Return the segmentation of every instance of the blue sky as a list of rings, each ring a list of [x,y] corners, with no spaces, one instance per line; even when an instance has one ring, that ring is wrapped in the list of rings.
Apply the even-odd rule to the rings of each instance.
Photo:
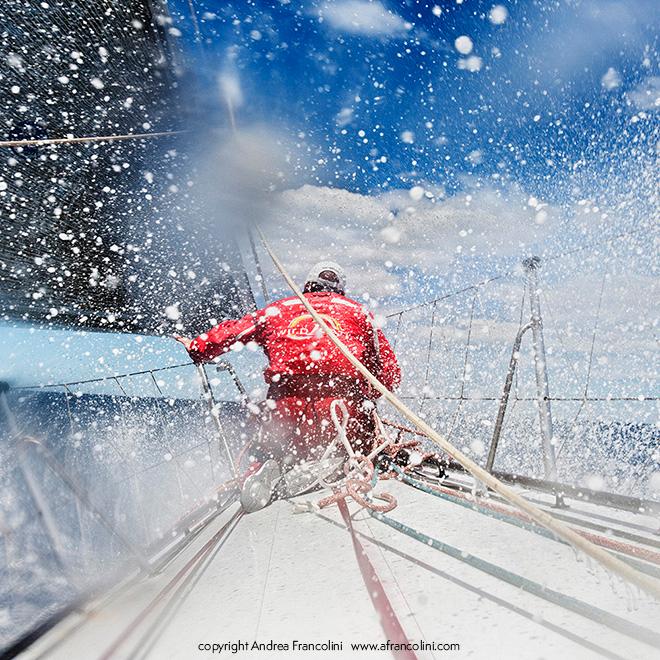
[[[189,84],[191,120],[231,139],[225,98],[231,94],[239,132],[271,138],[286,154],[281,192],[269,231],[297,277],[315,256],[324,257],[335,239],[352,277],[356,297],[371,292],[371,302],[387,311],[478,280],[497,269],[513,267],[531,247],[540,252],[579,246],[601,235],[614,235],[648,220],[658,176],[648,165],[657,141],[660,76],[657,51],[658,11],[652,0],[590,0],[566,2],[414,2],[339,0],[325,2],[169,0],[173,23],[166,28],[182,48],[194,83]],[[184,352],[167,340],[19,328],[4,330],[0,337],[2,370],[13,383],[88,377],[185,361]],[[302,223],[315,236],[302,247],[297,240]],[[633,282],[629,291],[645,291],[646,281]],[[548,215],[541,232],[534,223]],[[281,287],[269,272],[270,288]],[[558,287],[554,296],[561,302],[564,291]],[[199,34],[189,12],[192,3]],[[648,270],[648,253],[639,270]],[[474,245],[459,236],[474,236]]]
[[[493,176],[524,182],[532,191],[557,198],[567,194],[562,185],[576,162],[587,155],[602,174],[627,130],[632,138],[645,130],[644,123],[630,126],[629,116],[639,110],[628,96],[658,75],[656,47],[658,7],[648,0],[552,2],[413,2],[342,0],[331,2],[225,2],[193,0],[202,45],[191,43],[196,37],[187,0],[170,2],[184,44],[206,81],[206,101],[217,113],[217,72],[236,72],[244,99],[237,113],[244,124],[266,120],[289,133],[314,160],[315,172],[306,172],[306,180],[362,192],[409,186],[411,182],[430,179],[453,191],[461,185],[461,175]],[[460,37],[467,46],[457,51],[456,41]]]

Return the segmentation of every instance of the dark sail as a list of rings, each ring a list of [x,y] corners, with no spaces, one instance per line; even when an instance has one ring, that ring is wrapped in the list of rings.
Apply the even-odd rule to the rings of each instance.
[[[23,0],[6,0],[0,7],[2,69],[0,91],[4,106],[0,140],[7,141],[165,133],[161,137],[0,148],[0,318],[6,321],[23,321],[88,328],[150,333],[164,331],[177,322],[190,332],[207,327],[210,320],[245,314],[254,304],[236,245],[229,237],[215,234],[212,242],[197,224],[188,228],[185,218],[196,213],[191,171],[183,90],[185,83],[175,31],[163,3],[140,0],[53,0],[41,4]]]

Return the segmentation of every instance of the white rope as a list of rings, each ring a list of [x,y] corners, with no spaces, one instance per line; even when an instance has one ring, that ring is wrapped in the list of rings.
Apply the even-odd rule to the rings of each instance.
[[[328,449],[333,447],[337,440],[340,439],[347,453],[350,458],[355,458],[355,453],[347,436],[347,427],[350,416],[345,402],[341,399],[336,399],[331,402],[330,410],[331,418],[337,432],[337,435]],[[387,435],[379,418],[376,414],[376,423],[379,429],[380,435],[387,439],[368,454],[367,458],[371,461],[386,447],[390,445],[392,441]],[[342,421],[339,420],[337,414],[337,408],[341,409],[342,415]]]
[[[353,458],[355,453],[347,437],[347,426],[350,418],[347,407],[344,401],[340,399],[336,399],[331,402],[330,409],[331,418],[337,432],[337,434],[330,447],[334,446],[337,440],[340,440],[344,446],[349,457]],[[337,414],[337,407],[342,411],[342,420],[340,421]]]
[[[378,430],[378,437],[386,439],[366,457],[355,452],[348,438],[347,431],[350,415],[344,399],[334,399],[330,406],[330,414],[336,433],[319,462],[322,466],[340,440],[348,456],[343,465],[343,475],[333,482],[328,482],[327,477],[335,473],[337,465],[325,475],[321,474],[297,494],[309,490],[318,485],[330,490],[333,494],[317,502],[307,501],[295,504],[295,513],[303,513],[317,511],[333,503],[337,503],[350,496],[357,503],[372,510],[384,512],[389,511],[397,505],[396,499],[388,493],[376,494],[373,490],[378,477],[372,459],[393,442],[385,432],[382,422],[374,410],[375,423]],[[373,499],[384,501],[385,505],[375,505]],[[341,420],[337,412],[341,411]]]
[[[335,427],[336,433],[332,440],[326,448],[323,454],[316,464],[323,467],[323,463],[329,460],[339,441],[340,441],[347,453],[350,460],[355,458],[355,454],[347,436],[347,428],[350,417],[347,407],[344,401],[340,399],[336,399],[331,402],[330,409],[330,413],[332,421]],[[346,476],[342,474],[340,478],[333,482],[326,481],[334,473],[337,467],[333,466],[333,468],[329,473],[325,474],[323,472],[310,483],[305,484],[304,487],[295,493],[289,492],[287,497],[293,497],[310,490],[319,485],[324,488],[332,489],[342,484],[345,480]],[[302,511],[315,510],[315,505],[308,500],[303,505]],[[336,410],[338,409],[342,412],[342,419],[340,420]],[[299,471],[304,471],[303,467]]]
[[[331,417],[337,431],[337,435],[333,441],[331,447],[340,439],[350,459],[348,459],[351,470],[349,474],[334,482],[330,483],[323,479],[319,479],[319,484],[325,487],[330,488],[338,486],[349,478],[354,477],[354,471],[360,468],[360,463],[357,461],[357,457],[347,436],[347,427],[350,416],[345,402],[341,399],[337,399],[332,401],[330,409]],[[383,443],[372,451],[366,458],[370,461],[387,446],[392,442],[388,439]],[[342,421],[339,420],[336,411],[338,407],[342,413]]]
[[[608,569],[660,600],[660,583],[634,569],[613,555],[588,541],[551,515],[533,505],[481,467],[433,429],[391,392],[358,360],[330,328],[295,283],[271,248],[260,228],[256,227],[265,249],[289,286],[318,325],[354,368],[392,405],[407,419],[414,424],[431,440],[458,462],[475,477],[530,516],[535,521],[603,565]]]
[[[335,467],[327,474],[321,474],[312,482],[297,493],[288,493],[289,498],[311,489],[318,485],[331,490],[339,488],[350,478],[356,478],[357,474],[362,472],[361,465],[348,438],[347,429],[350,415],[344,399],[334,399],[330,405],[330,414],[336,433],[317,463],[322,466],[324,462],[328,460],[338,443],[342,444],[348,456],[349,468],[335,481],[328,481],[328,477],[335,473]],[[374,449],[366,458],[370,461],[387,446],[392,442],[385,433],[380,419],[376,417],[381,435],[387,439]],[[296,512],[306,512],[318,510],[317,504],[307,500],[300,505],[296,504]],[[341,420],[338,413],[338,410],[341,414]]]

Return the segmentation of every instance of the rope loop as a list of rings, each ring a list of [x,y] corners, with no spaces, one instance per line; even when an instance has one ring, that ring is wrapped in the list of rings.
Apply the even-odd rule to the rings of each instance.
[[[333,494],[322,499],[318,503],[318,507],[322,509],[332,504],[336,504],[350,496],[358,505],[375,512],[385,513],[394,509],[397,505],[396,499],[389,493],[376,494],[371,492],[378,480],[372,461],[368,457],[355,454],[344,463],[343,469],[346,476],[335,485]],[[372,498],[378,499],[386,503],[381,505],[375,503]]]

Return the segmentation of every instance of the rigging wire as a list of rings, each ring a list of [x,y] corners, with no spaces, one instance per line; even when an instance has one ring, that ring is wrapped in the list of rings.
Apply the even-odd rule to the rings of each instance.
[[[64,383],[58,383],[38,384],[13,387],[12,391],[35,390],[41,390],[55,388],[62,388],[104,382],[118,378],[126,378],[134,376],[145,375],[180,368],[192,367],[193,363],[183,363],[164,367],[127,373]],[[597,397],[588,397],[587,401],[599,402],[620,401],[633,401],[640,402],[660,400],[658,396],[638,395],[640,396],[616,397],[611,396]],[[499,401],[499,397],[473,396],[471,397],[462,397],[463,401]],[[569,402],[582,401],[584,397],[561,397],[551,396],[546,399],[552,401]],[[461,397],[436,395],[436,396],[425,397],[429,400],[436,400],[459,401]],[[517,401],[538,401],[538,397],[519,397]],[[417,400],[417,396],[403,396],[398,397],[404,400]]]
[[[203,495],[203,490],[201,484],[197,481],[184,469],[179,460],[179,458],[174,449],[165,439],[167,437],[165,416],[162,409],[161,404],[165,398],[164,394],[153,373],[149,374],[156,390],[161,397],[156,399],[155,406],[157,411],[161,427],[162,435],[157,435],[159,443],[170,455],[175,464],[175,472],[181,500],[185,499],[183,489],[180,478],[180,473],[183,473],[199,492]],[[208,442],[207,444],[209,459],[209,464],[212,460],[212,456]]]
[[[178,369],[186,367],[192,367],[193,363],[187,362],[168,366],[119,374],[108,376],[69,382],[46,384],[39,384],[24,386],[19,386],[11,389],[18,390],[27,390],[51,388],[63,388],[86,384],[97,383],[103,382],[117,378],[123,378],[135,376],[151,374],[174,369]]]
[[[584,397],[587,398],[591,375],[595,343],[601,312],[605,284],[607,277],[607,273],[604,273],[601,285],[600,292],[593,330],[590,349],[587,373],[584,391]]]
[[[469,354],[475,306],[478,289],[476,288],[472,300],[465,351],[459,396],[456,398],[458,404],[452,416],[447,433],[447,441],[451,440],[458,424],[464,402],[469,399],[464,396],[467,368],[469,361]]]
[[[523,285],[523,293],[521,301],[520,313],[519,322],[518,332],[522,331],[523,323],[524,309],[527,291],[527,287]],[[519,394],[518,369],[516,367],[514,374],[514,387],[515,397],[518,398]]]
[[[425,373],[422,388],[422,396],[420,399],[420,403],[418,412],[422,411],[425,399],[426,391],[430,369],[430,363],[432,348],[434,327],[437,308],[437,303],[433,303],[427,350]]]
[[[516,272],[513,268],[511,271],[498,275],[490,277],[460,289],[455,290],[435,299],[418,304],[386,315],[386,318],[392,318],[398,315],[406,313],[425,307],[436,304],[437,303],[460,294],[465,293],[475,288],[484,286],[490,283],[504,278]]]
[[[568,367],[572,372],[577,384],[581,379],[575,368],[574,364],[568,358],[569,351],[563,339],[563,333],[557,321],[555,327],[556,335],[563,349],[562,358]],[[570,400],[580,401],[570,426],[571,431],[573,429],[586,403],[586,398],[584,397],[574,397]],[[543,297],[543,303],[545,314],[548,318],[555,318],[552,313],[546,296],[541,291],[539,296]],[[560,455],[568,438],[565,438],[563,441],[556,454],[556,458]]]
[[[587,407],[588,397],[588,390],[590,382],[592,367],[595,343],[602,305],[604,290],[607,275],[604,271],[600,291],[596,314],[595,316],[588,362],[587,371],[582,401],[571,423],[571,428],[574,428],[581,413]],[[556,455],[559,457],[569,437],[566,437],[559,448]]]
[[[398,318],[392,346],[393,349],[395,352],[398,341],[401,327],[403,312],[399,312],[398,314]]]
[[[477,289],[475,289],[475,293],[472,300],[466,343],[462,376],[461,381],[460,394],[461,400],[464,396],[465,385],[468,363],[469,365],[469,354],[472,334],[475,306],[477,298]]]
[[[562,358],[574,375],[576,383],[581,379],[573,364],[568,358],[569,351],[563,339],[563,333],[558,323],[555,323],[556,335],[563,349]],[[574,428],[580,415],[585,408],[587,401],[586,393],[580,398],[574,397],[574,401],[579,401],[579,405],[573,418],[570,425],[571,432]],[[547,298],[542,292],[543,302],[546,315],[550,318],[555,316],[551,313]],[[565,437],[556,454],[557,459],[559,457],[569,437]],[[602,288],[601,293],[602,296]]]
[[[264,300],[265,305],[269,304],[270,298],[264,275],[262,269],[260,260],[257,251],[253,235],[252,229],[248,227],[247,232],[251,250],[257,273],[256,278],[259,282]]]
[[[182,130],[166,131],[147,133],[137,133],[115,134],[100,136],[92,136],[55,138],[12,140],[0,141],[0,148],[38,147],[54,145],[120,141],[149,139],[177,135],[187,132]]]
[[[640,395],[638,396],[624,396],[616,397],[612,396],[592,397],[588,397],[586,401],[591,402],[623,402],[627,401],[632,402],[651,402],[660,400],[659,396],[648,396]],[[478,396],[464,397],[444,395],[438,395],[425,398],[428,400],[459,401],[500,401],[502,397],[494,396]],[[561,402],[581,402],[586,400],[582,396],[578,397],[571,397],[549,396],[547,397],[542,397],[540,401]],[[512,397],[512,400],[520,402],[539,402],[539,397]],[[415,395],[400,395],[399,399],[412,401],[420,399]]]

